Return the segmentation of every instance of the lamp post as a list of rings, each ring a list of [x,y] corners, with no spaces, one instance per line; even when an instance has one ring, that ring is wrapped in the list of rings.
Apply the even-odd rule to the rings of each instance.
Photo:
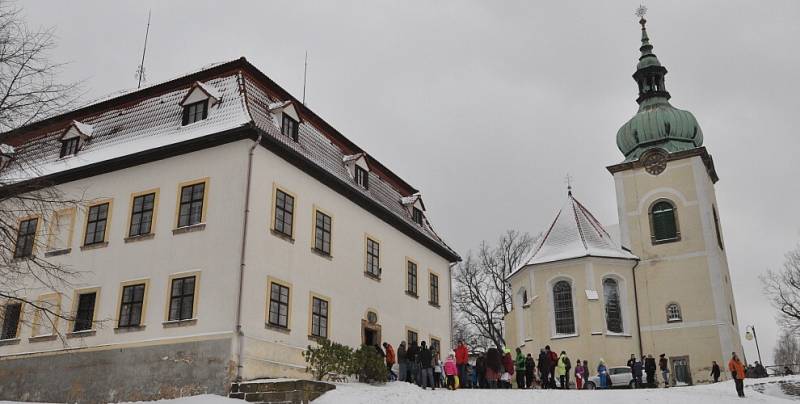
[[[750,325],[746,326],[746,331],[745,338],[749,341],[754,339],[755,343],[759,360],[759,363],[763,364],[760,353],[755,327],[753,325]]]

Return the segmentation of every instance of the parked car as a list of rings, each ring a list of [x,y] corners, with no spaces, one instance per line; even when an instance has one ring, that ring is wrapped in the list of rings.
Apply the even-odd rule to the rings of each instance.
[[[608,373],[611,379],[611,388],[635,388],[635,382],[633,379],[632,373],[630,368],[626,366],[621,366],[619,367],[612,367],[608,368]],[[600,385],[600,379],[598,375],[594,375],[589,378],[585,384],[585,389],[597,389]]]

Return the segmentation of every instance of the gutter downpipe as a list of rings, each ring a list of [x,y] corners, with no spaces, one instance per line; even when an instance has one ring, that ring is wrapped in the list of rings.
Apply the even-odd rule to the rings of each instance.
[[[637,285],[635,271],[641,261],[637,259],[635,264],[632,268],[632,276],[634,291],[635,306],[637,327],[636,326],[638,343],[639,352],[638,357],[641,358],[643,354],[643,346],[641,329],[638,296]]]
[[[459,263],[457,262],[449,263],[448,284],[449,302],[450,320],[449,328],[450,332],[450,348],[452,349],[455,345],[453,340],[454,334],[454,327],[453,329],[454,321],[454,315],[452,297],[453,296],[452,289],[452,274],[453,268]]]
[[[246,185],[244,207],[244,213],[242,233],[242,239],[239,270],[238,273],[238,287],[235,332],[235,338],[237,339],[236,358],[236,382],[241,381],[243,349],[243,337],[241,317],[242,315],[243,287],[244,273],[246,266],[246,250],[251,187],[252,178],[253,158],[255,149],[260,143],[263,135],[259,132],[258,137],[250,148],[248,155],[248,165],[246,177]]]

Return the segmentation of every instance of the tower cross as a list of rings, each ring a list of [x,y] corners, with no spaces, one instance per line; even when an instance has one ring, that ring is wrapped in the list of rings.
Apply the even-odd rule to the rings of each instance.
[[[568,173],[567,173],[565,177],[565,183],[567,184],[568,194],[571,195],[572,187],[572,185],[571,185],[573,177]]]

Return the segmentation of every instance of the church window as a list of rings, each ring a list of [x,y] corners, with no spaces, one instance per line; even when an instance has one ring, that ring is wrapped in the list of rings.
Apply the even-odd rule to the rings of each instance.
[[[715,207],[712,204],[712,210],[715,228],[718,245],[720,249],[724,249],[722,239],[720,228],[719,219],[719,217]]]
[[[605,301],[606,324],[608,332],[623,333],[623,325],[618,283],[615,279],[608,278],[603,281],[603,286]]]
[[[677,303],[671,303],[666,307],[667,321],[670,322],[682,322],[682,313],[680,307]]]
[[[566,281],[558,281],[553,287],[554,311],[556,334],[574,334],[575,330],[574,315],[572,297],[572,292],[570,283]]]
[[[681,238],[678,229],[678,225],[675,206],[670,202],[665,200],[661,200],[652,205],[650,212],[651,234],[653,244],[677,241]]]

